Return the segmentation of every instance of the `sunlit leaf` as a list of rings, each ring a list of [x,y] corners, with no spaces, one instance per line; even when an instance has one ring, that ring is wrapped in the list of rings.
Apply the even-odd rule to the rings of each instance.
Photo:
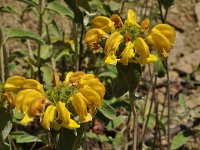
[[[193,132],[189,130],[184,130],[186,131],[181,132],[174,137],[172,141],[171,149],[174,150],[178,149],[179,148],[184,145],[187,141],[188,137],[193,135],[194,133]]]
[[[125,141],[125,138],[123,132],[118,132],[113,140],[113,145],[116,147],[123,145]]]
[[[69,16],[72,18],[74,18],[74,14],[73,11],[72,11],[68,8],[61,4],[57,1],[52,1],[54,2],[49,3],[47,7],[47,8],[56,12],[62,15]]]
[[[112,118],[114,119],[110,121],[107,127],[107,130],[111,130],[114,129],[123,123],[127,118],[127,116],[119,115],[121,116],[118,116],[114,118]]]
[[[40,141],[42,140],[37,137],[29,134],[23,131],[16,131],[11,133],[11,138],[17,141],[15,142],[18,143],[25,143],[38,142],[42,142]]]
[[[109,119],[111,119],[111,120],[115,118],[116,115],[115,112],[114,108],[113,108],[104,100],[102,105],[100,109],[98,109],[103,115]]]
[[[8,31],[6,33],[7,38],[20,38],[24,39],[28,38],[26,39],[31,39],[37,41],[41,43],[44,43],[43,39],[37,34],[36,33],[21,29],[22,28],[10,28],[12,29],[8,29]]]
[[[0,149],[3,150],[10,150],[11,146],[6,142],[6,139],[10,132],[12,128],[12,122],[10,114],[3,109],[0,109],[1,120],[0,127]]]
[[[166,70],[163,64],[163,63],[164,62],[159,59],[158,61],[153,64],[155,64],[154,67],[155,72],[158,74],[158,77],[164,77],[164,76],[166,72]]]
[[[186,114],[188,110],[187,107],[185,97],[184,95],[180,93],[178,96],[178,100],[181,107],[185,112]]]
[[[1,6],[0,8],[0,12],[5,13],[13,13],[13,14],[17,12],[11,7],[9,6]]]
[[[141,77],[141,65],[132,63],[125,66],[121,64],[117,64],[118,75],[116,79],[116,82],[114,86],[113,90],[115,97],[119,97],[126,93],[129,89],[132,90],[134,90],[138,85],[140,81]]]

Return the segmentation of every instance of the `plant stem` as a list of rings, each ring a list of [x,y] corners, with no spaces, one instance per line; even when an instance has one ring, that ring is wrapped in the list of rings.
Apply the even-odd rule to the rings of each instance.
[[[135,105],[135,101],[133,97],[134,97],[134,92],[131,91],[133,90],[129,90],[129,99],[132,111],[133,117],[133,133],[132,131],[133,139],[133,150],[137,150],[137,134],[138,122],[138,118],[136,109]]]
[[[42,34],[43,30],[42,31],[43,27],[43,17],[45,4],[45,0],[39,0],[39,7],[40,5],[39,12],[39,34],[42,38]],[[41,59],[40,61],[41,46],[41,43],[38,43],[38,47],[37,60],[38,74],[38,78],[41,83],[42,81],[41,66],[41,61],[40,63]]]
[[[165,22],[163,15],[162,9],[162,5],[160,1],[161,0],[157,0],[159,5],[160,16],[163,23]]]
[[[0,69],[1,75],[1,82],[4,83],[5,81],[5,71],[4,68],[5,70],[4,61],[4,55],[3,44],[4,40],[3,36],[4,38],[3,31],[3,22],[2,21],[3,19],[1,14],[0,25],[0,63],[1,71]]]
[[[148,124],[152,109],[155,95],[155,91],[157,82],[157,75],[155,75],[155,79],[153,84],[153,88],[151,100],[150,107],[147,118],[144,129],[143,130],[141,141],[142,145],[143,143],[145,134]]]
[[[167,104],[168,110],[167,108],[168,112],[167,111],[168,115],[168,121],[167,125],[168,131],[168,140],[167,138],[168,144],[168,150],[170,150],[170,144],[171,146],[170,142],[171,144],[170,139],[171,139],[170,130],[170,117],[171,119],[170,112],[170,104],[171,106],[170,97],[170,87],[169,72],[168,64],[168,60],[166,57],[165,61],[166,65],[167,80],[167,92],[166,90],[167,94],[167,98],[168,102]]]
[[[78,42],[77,37],[78,39],[77,34],[78,36],[77,31],[78,33],[77,29],[77,25],[74,21],[73,23],[73,35],[75,46],[75,70],[78,71],[79,69],[79,53],[78,46]]]

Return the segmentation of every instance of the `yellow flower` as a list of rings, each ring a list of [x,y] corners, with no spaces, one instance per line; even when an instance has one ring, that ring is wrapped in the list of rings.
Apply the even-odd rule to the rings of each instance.
[[[110,55],[105,56],[104,60],[105,64],[117,65],[115,64],[117,64],[117,60],[118,60],[114,54],[110,54]]]
[[[75,73],[71,72],[68,72],[63,83],[67,85],[70,83],[70,79],[73,74]]]
[[[141,28],[146,31],[148,31],[150,24],[150,20],[147,18],[143,20],[141,24]]]
[[[99,50],[100,48],[99,42],[104,38],[108,37],[107,33],[100,29],[95,28],[90,30],[86,33],[85,37],[85,41],[88,46],[93,50],[94,53],[96,51],[94,50]]]
[[[104,52],[106,56],[105,57],[105,63],[110,64],[116,64],[117,62],[117,60],[115,56],[117,50],[119,45],[123,40],[123,36],[122,35],[121,36],[119,32],[116,32],[112,33],[108,39],[106,41]]]
[[[33,89],[24,89],[26,90],[22,90],[17,94],[16,99],[16,108],[22,112],[22,113],[26,113],[26,112],[31,105],[32,101],[33,101],[37,99],[41,99],[42,101],[43,95],[41,93]]]
[[[172,49],[176,34],[174,29],[169,25],[165,24],[159,24],[155,26],[154,26],[150,34],[147,38],[148,42],[153,45],[155,49],[159,52],[162,57],[166,57],[171,50]]]
[[[79,86],[82,87],[88,83],[88,81],[90,81],[92,79],[98,80],[99,81],[95,76],[94,74],[86,74],[80,78],[79,82]]]
[[[59,87],[61,84],[60,77],[58,73],[56,72],[54,72],[54,82],[56,87]]]
[[[87,111],[87,106],[85,102],[86,100],[86,98],[79,92],[78,92],[72,96],[71,99],[72,104],[75,110],[79,116],[80,120],[80,122],[87,122],[92,120],[90,113],[89,115]]]
[[[139,54],[139,58],[136,58],[136,62],[141,64],[145,64],[149,63],[153,61],[157,61],[157,57],[152,54],[150,54],[148,45],[147,44],[141,37],[139,37],[135,40],[134,44],[135,52],[138,56]]]
[[[127,18],[124,23],[126,24],[124,25],[132,26],[130,25],[135,25],[139,27],[139,25],[137,23],[137,19],[135,11],[131,9],[128,10]]]
[[[110,21],[112,20],[107,17],[103,16],[99,16],[95,17],[92,21],[92,28],[97,28],[102,30],[106,32],[111,32],[115,30],[114,23],[115,22]]]
[[[170,25],[166,24],[159,24],[155,26],[154,26],[152,30],[153,33],[156,29],[157,30],[161,33],[166,37],[167,37],[168,41],[169,39],[171,43],[175,43],[174,42],[176,36],[176,32],[175,31]]]
[[[82,87],[85,88],[89,88],[93,90],[98,93],[101,97],[101,99],[104,97],[105,93],[105,88],[101,82],[96,78],[91,78],[91,79],[86,82],[88,83],[84,83],[86,84]]]
[[[172,45],[169,40],[168,40],[166,36],[165,36],[160,32],[156,30],[154,30],[147,38],[150,44],[151,43],[154,47],[158,52],[159,52],[162,57],[166,57],[171,50],[172,49]]]
[[[133,43],[129,41],[129,42],[126,43],[126,47],[125,48],[121,54],[120,57],[121,55],[121,59],[118,61],[120,62],[124,65],[128,65],[129,60],[133,58],[135,56],[134,49],[133,50],[134,44]]]
[[[41,118],[40,122],[43,127],[48,130],[50,130],[50,128],[54,128],[55,130],[59,130],[61,127],[56,121],[57,118],[56,113],[57,115],[56,106],[52,105],[49,105],[45,111],[44,112],[43,116]]]
[[[8,105],[8,109],[13,109],[15,106],[15,100],[13,95],[12,92],[5,92],[4,95],[7,101]]]
[[[61,122],[61,126],[66,127],[64,128],[75,129],[80,127],[80,126],[77,122],[71,119],[70,118],[70,113],[65,106],[65,103],[64,103],[60,101],[59,101],[56,107],[58,114],[58,118]]]
[[[20,90],[26,79],[27,78],[25,78],[21,76],[11,76],[13,77],[9,77],[6,81],[4,85],[5,92],[6,91],[12,91],[16,92]]]
[[[79,88],[79,92],[86,98],[85,100],[86,104],[91,104],[95,106],[96,108],[100,108],[102,104],[102,99],[101,97],[97,92],[90,88],[85,87],[80,89]]]
[[[22,112],[25,116],[24,117],[21,121],[21,124],[25,125],[26,124],[31,121],[33,121],[33,118],[36,116],[40,116],[42,113],[44,109],[45,105],[45,99],[42,94],[34,89],[23,89],[25,90],[21,90],[16,96],[16,108]]]
[[[124,26],[124,25],[121,19],[117,14],[113,14],[110,18],[112,22],[113,20],[115,27],[115,28],[119,28]]]
[[[76,71],[78,72],[69,72],[66,76],[64,83],[65,84],[67,85],[78,86],[78,83],[81,78],[85,75],[85,73],[81,71]]]
[[[44,92],[43,85],[38,82],[37,80],[31,79],[26,79],[23,85],[22,84],[22,89],[34,89],[38,91],[43,94]]]

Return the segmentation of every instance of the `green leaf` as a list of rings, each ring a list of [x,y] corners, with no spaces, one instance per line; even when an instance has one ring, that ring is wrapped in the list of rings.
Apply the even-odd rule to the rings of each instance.
[[[0,12],[3,13],[10,13],[13,14],[11,13],[15,14],[16,12],[12,7],[8,6],[1,6],[0,8]]]
[[[117,75],[112,72],[104,72],[102,73],[101,73],[97,76],[102,77],[108,77],[115,78],[116,76]]]
[[[111,120],[115,118],[116,115],[115,112],[114,108],[109,105],[104,99],[103,102],[103,103],[100,109],[98,109],[103,115],[109,119],[111,119]]]
[[[190,130],[186,130],[182,132],[181,132],[174,137],[172,141],[171,149],[174,150],[179,148],[185,144],[189,136],[192,136],[194,133]]]
[[[16,131],[11,133],[11,138],[17,141],[15,142],[18,143],[25,143],[38,142],[42,142],[41,139],[40,139],[37,137],[29,134],[23,131]]]
[[[6,138],[7,138],[12,128],[12,122],[10,114],[7,112],[5,111],[7,110],[0,109],[1,118],[0,129],[0,149],[3,150],[10,150],[11,148],[11,146],[6,142]]]
[[[159,59],[158,61],[154,63],[154,69],[155,71],[158,75],[158,77],[164,77],[166,72],[166,70],[164,66],[163,61],[162,61]]]
[[[185,96],[184,95],[180,93],[178,96],[178,100],[181,107],[181,109],[182,107],[186,114],[188,111],[186,103]]]
[[[62,57],[67,56],[69,56],[70,53],[68,52],[71,50],[68,49],[66,49],[62,51],[56,56],[55,61],[59,61]]]
[[[109,3],[110,8],[112,11],[116,11],[120,9],[121,7],[121,2],[116,2],[113,0],[111,0]]]
[[[56,1],[49,3],[47,7],[47,8],[56,12],[62,15],[69,16],[72,18],[74,18],[74,13],[68,8],[67,8],[61,4],[57,1]]]
[[[75,130],[73,130],[65,128],[61,128],[59,137],[58,146],[58,150],[63,150],[67,148],[67,149],[72,150],[77,150],[80,146],[81,139],[84,131],[83,126],[85,125],[83,124],[82,123],[81,127]]]
[[[118,117],[112,118],[114,119],[110,121],[107,127],[107,130],[111,130],[116,128],[122,124],[125,120],[126,118],[127,120],[127,116],[119,115],[121,116],[116,116]]]
[[[141,79],[142,72],[141,69],[141,65],[132,63],[125,66],[121,64],[117,64],[117,68],[118,72],[116,84],[114,86],[113,90],[115,97],[119,97],[126,93],[129,89],[133,90],[134,89],[137,87]]]
[[[51,57],[52,53],[52,46],[48,45],[42,45],[41,47],[40,58],[44,59],[45,60]]]
[[[39,3],[38,0],[16,0],[24,3],[26,3],[28,5],[32,6],[36,6],[37,7]]]
[[[47,87],[51,85],[53,78],[53,72],[52,68],[48,65],[47,64],[43,66],[42,65],[41,70],[43,74],[43,79]]]
[[[86,137],[94,139],[96,139],[101,142],[107,142],[111,140],[106,136],[104,135],[98,135],[90,131],[86,133]]]
[[[74,21],[77,23],[83,24],[83,14],[81,10],[80,9],[77,4],[77,0],[72,0],[74,1],[70,0],[64,0],[67,5],[71,8],[74,13]]]
[[[28,38],[26,39],[31,39],[37,41],[41,43],[44,43],[43,39],[37,34],[33,32],[28,31],[18,28],[10,28],[12,29],[8,29],[8,31],[6,35],[7,35],[7,38],[20,38],[24,39]]]
[[[62,40],[62,35],[61,37],[62,33],[60,29],[57,24],[57,23],[55,19],[52,19],[51,23],[48,24],[49,33],[51,42],[54,43],[60,40]]]
[[[124,144],[125,140],[123,132],[118,132],[113,140],[113,145],[116,147],[120,146]]]

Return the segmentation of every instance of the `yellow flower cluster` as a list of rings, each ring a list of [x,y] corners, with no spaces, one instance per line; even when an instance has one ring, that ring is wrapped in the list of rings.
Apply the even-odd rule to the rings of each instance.
[[[21,76],[13,76],[9,78],[8,78],[5,83],[4,86],[5,96],[7,100],[10,109],[11,108],[17,107],[15,108],[24,114],[23,120],[22,118],[21,123],[22,125],[26,124],[29,122],[33,121],[33,118],[36,116],[40,116],[42,113],[44,109],[45,105],[45,101],[43,85],[38,82],[38,81],[31,79],[27,79]]]
[[[75,129],[80,127],[79,123],[91,121],[92,117],[96,112],[96,108],[101,108],[102,102],[105,92],[105,88],[98,78],[92,74],[86,74],[82,72],[71,72],[67,74],[65,81],[61,83],[58,76],[56,74],[55,79],[56,87],[54,87],[50,90],[45,93],[44,89],[42,84],[35,80],[31,79],[27,79],[21,76],[14,76],[7,79],[4,85],[4,95],[6,98],[10,109],[11,108],[15,108],[19,111],[24,114],[21,124],[24,125],[32,121],[33,121],[34,117],[40,117],[40,122],[43,127],[48,130],[51,128],[58,130],[62,127],[70,129]]]
[[[110,18],[103,16],[98,16],[93,19],[91,23],[93,28],[86,33],[85,40],[86,44],[92,49],[94,53],[101,52],[105,53],[104,62],[107,64],[112,64],[116,65],[118,61],[124,65],[128,65],[129,62],[132,62],[142,64],[146,64],[157,60],[157,56],[150,53],[150,47],[152,47],[158,52],[161,57],[166,57],[171,50],[175,39],[175,31],[170,25],[164,24],[159,24],[155,26],[150,30],[149,29],[150,23],[150,19],[145,19],[140,25],[138,24],[135,12],[131,9],[128,10],[127,18],[123,23],[122,19],[116,14],[112,15]]]
[[[80,119],[80,122],[87,122],[91,120],[91,115],[95,114],[96,112],[96,108],[100,108],[102,104],[102,102],[105,92],[105,88],[101,82],[100,83],[99,79],[92,74],[86,74],[82,72],[74,72],[76,73],[71,72],[69,73],[68,73],[64,82],[66,84],[70,86],[74,86],[77,87],[78,90],[77,91],[70,99]]]

